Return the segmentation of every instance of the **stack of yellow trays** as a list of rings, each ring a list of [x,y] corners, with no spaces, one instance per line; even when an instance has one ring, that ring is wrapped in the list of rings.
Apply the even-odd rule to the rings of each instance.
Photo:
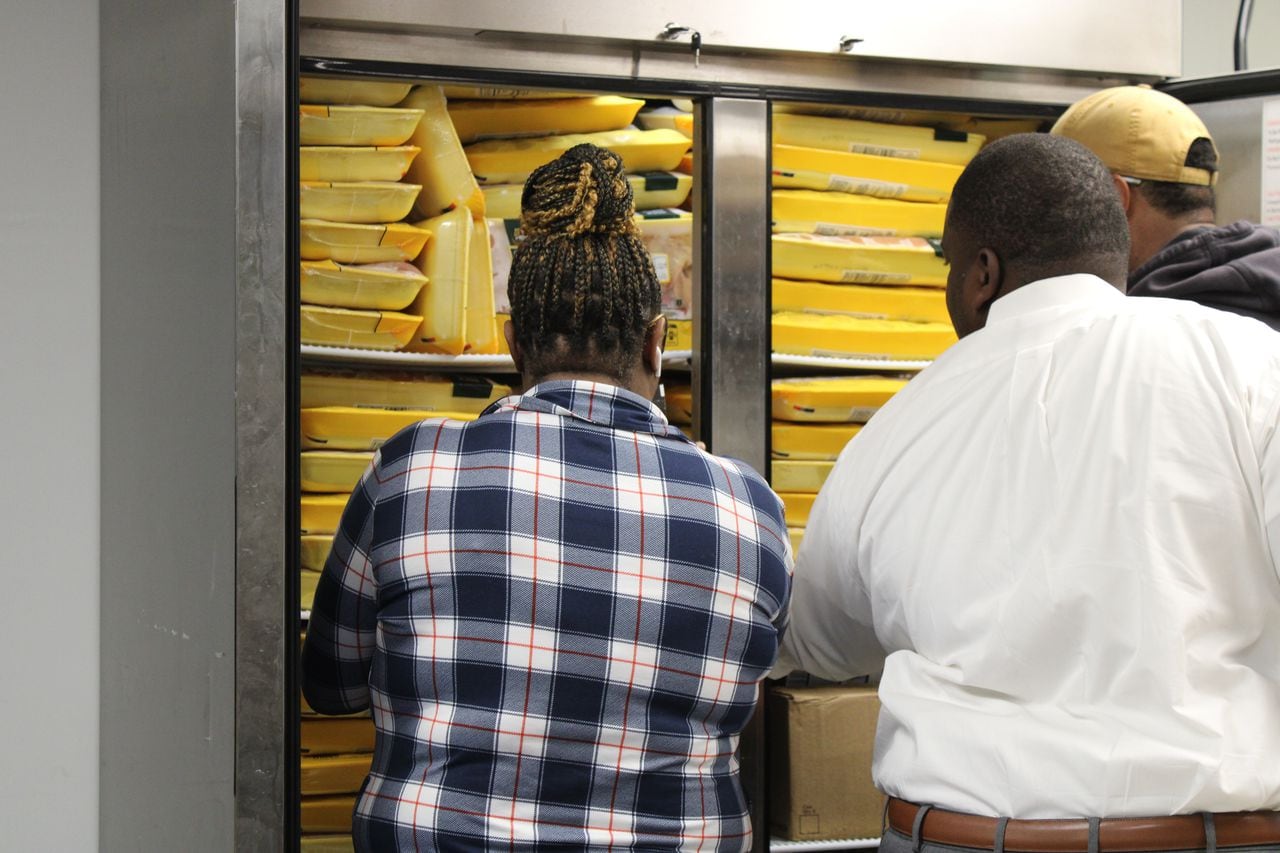
[[[860,431],[864,423],[906,383],[905,379],[875,376],[836,377],[776,379],[772,384],[771,485],[783,500],[794,549],[798,549],[812,504],[842,450]]]
[[[412,264],[430,238],[430,231],[401,222],[409,213],[422,187],[403,180],[422,149],[409,142],[424,114],[420,109],[394,107],[408,92],[408,84],[305,77],[301,81],[299,173],[300,177],[301,337],[303,344],[394,350],[406,346],[421,323],[421,315],[408,311],[428,279]]]
[[[300,776],[301,783],[302,849],[322,853],[351,850],[351,822],[356,798],[371,768],[376,733],[372,718],[366,713],[342,717],[325,717],[317,715],[303,700],[302,704]]]
[[[939,244],[951,191],[963,168],[985,142],[982,135],[948,126],[957,116],[856,110],[849,114],[804,114],[804,107],[788,106],[776,110],[773,119],[773,339],[775,352],[879,360],[931,360],[954,341],[945,302],[946,270]],[[933,125],[896,123],[910,121]]]

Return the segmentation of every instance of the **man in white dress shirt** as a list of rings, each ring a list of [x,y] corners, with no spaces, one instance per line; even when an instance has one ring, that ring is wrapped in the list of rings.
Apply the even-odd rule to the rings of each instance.
[[[796,667],[834,681],[882,671],[874,780],[891,797],[882,851],[1280,851],[1280,337],[1260,322],[1179,300],[1123,298],[1129,247],[1123,211],[1105,166],[1077,142],[1047,135],[1019,135],[993,143],[977,156],[954,187],[943,242],[949,264],[948,307],[961,340],[889,402],[843,452],[813,509],[797,565],[790,627],[776,674]]]

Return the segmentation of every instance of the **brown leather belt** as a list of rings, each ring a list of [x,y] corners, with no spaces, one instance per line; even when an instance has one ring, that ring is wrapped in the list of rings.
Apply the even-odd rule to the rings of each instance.
[[[1099,821],[1099,850],[1103,853],[1136,853],[1204,849],[1206,845],[1205,821],[1201,814],[1164,817],[1136,818],[1106,818]],[[1030,820],[1010,819],[1005,826],[1004,850],[1014,853],[1086,853],[1089,849],[1089,822],[1084,819],[1056,819]],[[920,838],[931,843],[990,850],[995,849],[999,819],[931,808],[923,818]],[[1233,812],[1213,815],[1217,847],[1224,848],[1274,845],[1280,851],[1280,812]],[[888,798],[887,825],[910,838],[920,806],[897,798]]]

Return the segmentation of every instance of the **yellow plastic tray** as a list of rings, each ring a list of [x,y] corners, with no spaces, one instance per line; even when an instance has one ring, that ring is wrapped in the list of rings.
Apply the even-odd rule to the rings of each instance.
[[[364,311],[308,305],[302,305],[301,311],[300,337],[303,344],[387,350],[399,350],[410,340],[422,321],[422,317],[390,311]]]
[[[896,393],[905,387],[907,380],[880,376],[836,376],[774,380],[771,387],[772,415],[775,419],[794,422],[861,423],[867,420]]]
[[[774,314],[772,319],[773,351],[780,353],[800,355],[899,360],[931,360],[938,356],[957,340],[952,325],[945,323],[914,323],[843,316],[782,312]]]
[[[947,205],[885,199],[842,193],[783,189],[773,191],[773,231],[778,232],[798,232],[840,236],[857,235],[941,238]]]
[[[946,202],[956,181],[963,169],[959,166],[923,161],[786,145],[774,145],[772,157],[772,181],[774,187],[832,191],[924,202]]]
[[[466,311],[469,286],[468,272],[473,234],[476,229],[468,208],[460,207],[418,225],[433,232],[433,238],[416,262],[428,279],[428,283],[419,293],[409,310],[424,317],[424,321],[406,347],[410,351],[460,355],[466,348]]]
[[[301,567],[317,574],[322,571],[333,543],[333,535],[327,534],[308,534],[300,537]]]
[[[829,461],[783,459],[776,459],[771,462],[771,487],[777,491],[784,492],[802,492],[817,493],[830,473],[834,462]]]
[[[814,493],[802,492],[778,492],[778,497],[783,501],[786,522],[789,528],[794,527],[802,528],[807,526],[808,519],[816,496]]]
[[[797,279],[847,283],[878,284],[912,284],[946,286],[947,268],[936,245],[919,237],[826,236],[817,234],[784,233],[772,235],[772,269],[775,276]]]
[[[421,111],[422,119],[411,137],[412,144],[421,148],[422,152],[409,167],[408,178],[422,188],[414,206],[415,213],[422,218],[435,217],[456,207],[467,207],[475,219],[485,217],[485,203],[447,111],[446,99],[439,86],[426,85],[416,88],[404,103]]]
[[[302,75],[299,79],[299,99],[304,104],[355,105],[373,107],[391,107],[403,100],[412,87],[412,83],[352,80]]]
[[[372,752],[374,746],[375,728],[372,718],[368,716],[344,717],[304,717],[301,721],[301,751],[303,755],[330,755]]]
[[[798,554],[804,536],[805,528],[801,527],[788,527],[788,533],[792,548],[793,555]]]
[[[839,314],[867,318],[922,322],[945,323],[950,322],[943,289],[895,286],[853,285],[841,285],[774,278],[772,282],[772,306],[774,311],[799,312],[819,314]]]
[[[308,611],[312,609],[316,589],[322,574],[316,571],[305,569],[300,570],[300,588],[299,605],[301,610]]]
[[[523,183],[536,168],[555,159],[566,150],[582,143],[592,143],[609,149],[621,157],[628,172],[673,171],[690,147],[690,140],[677,131],[660,129],[651,131],[623,130],[584,134],[572,134],[535,138],[485,141],[466,146],[464,150],[477,180],[481,185]]]
[[[352,836],[348,834],[333,834],[303,835],[300,839],[300,847],[301,853],[354,853],[354,844]]]
[[[344,451],[314,450],[301,453],[300,478],[302,491],[306,492],[350,494],[372,461],[373,451]]]
[[[680,207],[687,198],[692,186],[692,176],[676,172],[644,172],[629,175],[628,180],[632,187],[635,210],[642,211]],[[496,184],[483,187],[486,216],[499,219],[520,219],[523,184]]]
[[[971,160],[985,140],[981,135],[955,131],[887,124],[840,118],[779,113],[774,112],[772,123],[774,144],[779,144],[936,162],[964,166]]]
[[[638,112],[635,120],[637,125],[646,130],[655,129],[674,129],[692,139],[694,122],[692,114],[670,107]]]
[[[306,756],[301,759],[301,793],[305,796],[346,794],[358,792],[371,767],[372,755],[368,753],[361,754],[324,756]]]
[[[597,132],[621,129],[629,126],[645,101],[617,96],[596,96],[568,98],[496,101],[450,101],[448,111],[460,140],[465,143],[495,138],[556,135]]]
[[[445,418],[455,420],[475,420],[475,413],[341,407],[301,408],[300,422],[303,450],[321,449],[353,451],[369,451],[378,449],[386,440],[402,429],[420,421],[433,418]]]
[[[348,308],[398,311],[407,307],[415,298],[427,280],[417,268],[404,262],[396,262],[373,265],[342,265],[326,260],[301,263],[300,293],[301,300],[306,303]]]
[[[352,795],[341,796],[301,797],[301,825],[303,833],[351,833],[354,808],[357,797]]]
[[[343,264],[361,264],[412,261],[419,255],[430,236],[430,232],[405,223],[363,224],[332,222],[319,219],[304,219],[299,222],[300,242],[300,253],[303,260],[331,260]]]
[[[301,498],[300,521],[301,532],[305,535],[331,535],[336,533],[342,514],[350,495],[310,495],[304,494]]]
[[[301,105],[299,109],[299,145],[376,146],[398,146],[404,144],[412,135],[423,114],[420,109],[396,109],[354,106]]]
[[[372,147],[319,146],[301,146],[299,157],[299,176],[302,181],[335,182],[367,182],[398,181],[404,177],[411,163],[421,150],[415,146]]]
[[[467,268],[467,291],[465,299],[465,353],[470,354],[495,354],[499,351],[498,338],[500,333],[496,325],[495,289],[493,271],[493,250],[485,221],[473,221]]]
[[[362,408],[416,409],[420,410],[479,413],[492,403],[511,394],[512,388],[477,376],[446,377],[430,374],[399,372],[388,373],[347,370],[327,370],[323,372],[304,372],[301,377],[301,407],[342,406]]]
[[[776,459],[789,460],[835,460],[847,444],[863,428],[861,423],[791,423],[784,421],[774,421],[771,426],[772,457]]]
[[[300,217],[304,219],[317,219],[360,224],[381,224],[402,219],[410,212],[421,187],[415,184],[392,182],[302,182],[300,189]]]

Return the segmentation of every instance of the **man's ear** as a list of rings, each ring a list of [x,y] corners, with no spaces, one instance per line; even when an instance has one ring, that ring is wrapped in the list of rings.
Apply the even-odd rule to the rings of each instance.
[[[515,370],[523,375],[523,354],[516,340],[513,323],[510,319],[504,322],[503,333],[507,343],[509,351],[514,362]]]
[[[1112,172],[1111,176],[1120,198],[1127,217],[1131,214],[1131,210],[1133,199],[1133,190],[1130,184],[1119,175]]]
[[[970,304],[975,316],[980,315],[985,319],[986,312],[990,305],[1002,292],[1005,271],[996,252],[989,248],[982,248],[976,254],[969,270],[965,276],[966,297]]]

